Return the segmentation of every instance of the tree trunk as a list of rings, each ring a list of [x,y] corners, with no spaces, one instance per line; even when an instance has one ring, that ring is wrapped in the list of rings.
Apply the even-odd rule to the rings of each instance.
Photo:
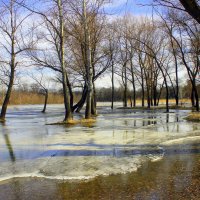
[[[45,90],[45,97],[44,106],[42,112],[43,113],[47,112],[46,111],[46,109],[48,98],[48,90]]]
[[[112,90],[111,103],[111,109],[115,108],[114,107],[114,63],[112,58]]]
[[[199,100],[198,93],[196,85],[196,82],[195,77],[192,82],[192,85],[194,93],[195,103],[196,111],[200,112],[199,111]]]
[[[168,80],[164,79],[165,80],[166,92],[166,111],[168,114],[169,110],[169,91],[167,81]]]
[[[179,0],[180,2],[188,13],[200,24],[200,7],[197,1],[198,0]]]
[[[178,67],[176,64],[176,96],[175,94],[176,102],[176,106],[180,105],[179,104],[179,87],[178,74]]]
[[[194,90],[192,85],[191,98],[191,102],[193,109],[195,107],[195,103],[194,94]]]
[[[162,66],[160,64],[156,58],[156,62],[162,74],[164,81],[166,89],[166,111],[168,114],[169,110],[169,91],[167,82],[166,75],[163,70]]]
[[[133,107],[137,106],[136,105],[136,91],[135,82],[135,78],[133,68],[133,64],[131,59],[131,72],[132,80],[133,94]]]
[[[154,106],[157,106],[157,87],[155,83],[153,90],[153,94],[154,102],[153,101]]]
[[[125,63],[124,67],[124,71],[125,69],[124,74],[124,80],[125,78],[124,83],[125,83],[124,86],[124,106],[126,109],[127,105],[127,67]]]
[[[14,26],[13,9],[13,4],[11,4],[11,26],[12,30],[11,37],[11,52],[10,57],[11,55],[10,66],[10,73],[9,82],[5,98],[2,106],[0,118],[0,121],[5,121],[5,117],[6,115],[7,109],[9,102],[12,91],[13,86],[14,82],[15,74],[15,69],[16,65],[15,60],[16,59],[15,56],[16,56],[15,51],[15,31]]]
[[[141,67],[141,77],[142,81],[141,79],[142,83],[141,81],[142,93],[142,107],[144,107],[144,99],[145,95],[144,86],[144,82],[143,71]]]
[[[14,68],[14,59],[13,61],[13,65],[12,63],[11,70],[9,84],[7,90],[6,95],[4,99],[1,111],[0,120],[1,121],[5,121],[5,117],[6,115],[7,109],[9,102],[12,90],[12,89],[14,82],[15,71]]]
[[[164,80],[160,89],[159,96],[158,94],[157,106],[159,106],[159,103],[162,92],[164,84]]]
[[[62,77],[63,93],[64,97],[65,113],[64,122],[67,122],[72,119],[72,115],[70,102],[70,98],[69,89],[67,85],[67,78],[68,80],[67,72],[65,68],[65,56],[64,39],[65,35],[64,34],[64,22],[63,15],[62,4],[62,0],[57,0],[57,3],[59,11],[60,30],[60,55],[61,65]]]
[[[144,81],[142,79],[142,107],[144,107],[145,94],[144,87]]]
[[[129,99],[130,99],[130,107],[132,108],[133,107],[133,103],[131,95]]]
[[[86,82],[83,89],[81,100],[80,98],[79,102],[75,105],[74,104],[72,111],[75,112],[73,111],[77,112],[80,112],[86,100],[87,96],[87,89]]]
[[[96,104],[97,103],[96,100],[96,93],[95,84],[93,81],[93,92],[92,103],[92,107],[91,111],[92,115],[96,115],[95,116],[97,115]]]
[[[71,110],[73,109],[73,104],[74,98],[72,88],[70,83],[68,77],[66,77],[67,83],[67,85],[69,89],[70,98],[70,102]]]
[[[90,119],[91,117],[92,105],[93,87],[93,81],[92,83],[93,77],[92,79],[93,73],[92,63],[91,54],[90,39],[90,35],[88,27],[88,19],[86,9],[86,2],[87,1],[83,0],[83,21],[84,29],[86,53],[86,67],[87,91],[87,99],[86,104],[85,117],[86,119]]]

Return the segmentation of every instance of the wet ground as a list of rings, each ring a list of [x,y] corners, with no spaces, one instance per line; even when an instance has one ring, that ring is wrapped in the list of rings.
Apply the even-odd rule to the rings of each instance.
[[[89,124],[78,124],[74,126],[52,126],[47,124],[61,121],[63,116],[63,110],[62,106],[49,106],[48,110],[46,114],[40,113],[42,106],[20,106],[16,107],[10,107],[6,123],[0,125],[0,181],[0,199],[120,199],[199,199],[199,184],[200,126],[198,123],[186,122],[183,118],[190,112],[185,110],[177,111],[173,110],[167,115],[163,110],[149,111],[116,109],[112,112],[109,107],[98,107],[99,114],[95,123]],[[77,120],[82,117],[83,113],[75,116]]]

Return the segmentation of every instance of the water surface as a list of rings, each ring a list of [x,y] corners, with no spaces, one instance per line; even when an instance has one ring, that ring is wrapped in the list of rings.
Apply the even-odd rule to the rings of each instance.
[[[78,124],[74,126],[46,125],[63,120],[63,106],[54,105],[49,106],[46,114],[41,113],[42,106],[37,105],[35,106],[22,106],[10,107],[5,124],[0,124],[0,180],[2,181],[17,178],[36,177],[41,178],[63,180],[84,180],[93,178],[99,176],[104,176],[118,174],[123,174],[135,171],[146,163],[159,160],[166,156],[176,155],[199,154],[200,150],[200,127],[198,123],[187,122],[183,119],[190,111],[177,111],[173,110],[168,114],[162,110],[150,111],[114,109],[112,112],[109,107],[103,106],[99,107],[98,112],[98,116],[96,122],[91,124]],[[83,117],[84,113],[75,114],[74,118],[79,119]]]

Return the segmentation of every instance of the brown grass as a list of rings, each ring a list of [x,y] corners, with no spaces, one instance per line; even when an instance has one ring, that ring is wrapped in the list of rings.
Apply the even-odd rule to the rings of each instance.
[[[184,98],[186,99],[180,99],[179,102],[180,105],[189,104],[191,104],[191,100],[189,99]],[[175,106],[176,102],[175,99],[169,99],[169,104],[174,104]],[[141,99],[137,99],[136,101],[136,105],[141,105],[142,104],[142,100]],[[166,103],[166,99],[160,99],[159,104],[165,104]],[[130,102],[130,98],[128,101],[129,106],[131,103]],[[145,99],[145,105],[147,101]]]
[[[185,119],[189,121],[198,122],[200,122],[200,112],[193,112],[189,114]]]
[[[75,125],[80,124],[87,127],[91,127],[96,121],[96,119],[92,118],[91,119],[87,119],[75,120],[72,119],[72,120],[57,122],[56,123],[46,124],[48,125],[62,125],[71,126]]]
[[[43,104],[45,99],[45,96],[42,94],[40,94],[32,92],[25,92],[13,91],[11,95],[10,102],[9,104],[12,105],[19,105],[36,104]],[[48,104],[63,104],[63,95],[58,93],[49,93],[48,98]],[[74,101],[77,102],[80,98],[79,96],[75,95],[74,96]],[[0,105],[2,105],[3,101],[2,95],[0,93]]]
[[[44,95],[32,92],[25,92],[13,91],[11,95],[10,101],[10,105],[18,105],[35,104],[43,104],[44,102]],[[49,93],[48,102],[48,104],[62,104],[63,102],[63,95],[61,94],[53,93]],[[180,105],[191,104],[191,103],[190,99],[180,99]],[[140,107],[142,103],[141,99],[137,99],[136,101],[136,105]],[[175,99],[170,99],[169,102],[170,106],[175,105]],[[160,105],[165,104],[166,100],[164,99],[160,99]],[[74,97],[74,101],[77,102],[80,98],[80,97],[75,95]],[[3,99],[1,95],[0,96],[0,106],[3,102]],[[129,107],[131,105],[130,102],[130,100],[128,100]],[[145,103],[146,105],[146,101],[145,99]]]
[[[18,105],[35,104],[43,104],[44,102],[44,95],[36,93],[30,92],[29,93],[27,92],[20,93],[20,92],[13,91],[10,100],[10,105]],[[49,93],[48,102],[48,104],[62,104],[63,102],[63,96],[60,94]],[[1,97],[0,102],[1,105],[3,100],[3,99]]]

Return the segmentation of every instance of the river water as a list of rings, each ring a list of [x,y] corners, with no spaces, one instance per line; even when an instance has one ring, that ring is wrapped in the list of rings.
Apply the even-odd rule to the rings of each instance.
[[[177,111],[173,110],[168,114],[163,110],[147,111],[125,109],[114,109],[113,111],[107,106],[99,106],[96,122],[88,124],[77,124],[72,126],[56,125],[48,125],[63,120],[63,106],[55,105],[48,106],[47,113],[41,113],[42,106],[38,105],[32,106],[16,106],[10,107],[5,124],[0,124],[0,176],[1,186],[16,179],[23,181],[28,178],[47,180],[60,180],[80,182],[87,180],[88,181],[100,176],[104,177],[122,174],[127,174],[136,171],[150,162],[157,162],[171,156],[199,155],[200,151],[200,126],[198,123],[188,122],[183,119],[190,111],[182,110]],[[83,117],[84,113],[75,114],[74,118],[79,119]],[[3,191],[0,186],[0,196]],[[27,199],[35,199],[30,197]]]

